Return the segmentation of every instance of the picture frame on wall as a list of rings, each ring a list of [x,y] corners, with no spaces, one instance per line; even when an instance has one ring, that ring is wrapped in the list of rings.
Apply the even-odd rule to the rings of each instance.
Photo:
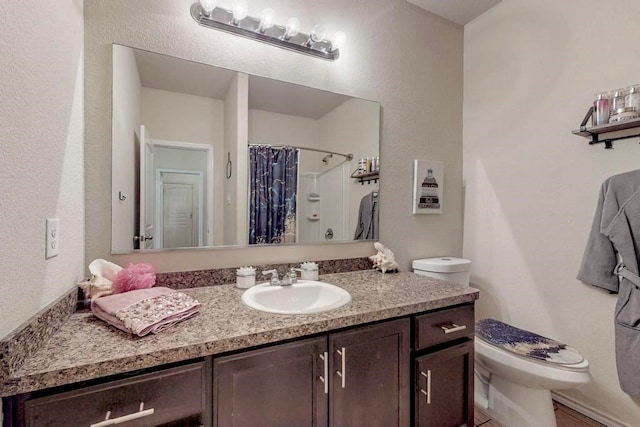
[[[442,214],[443,198],[444,163],[439,161],[419,160],[414,160],[413,206],[413,214]]]

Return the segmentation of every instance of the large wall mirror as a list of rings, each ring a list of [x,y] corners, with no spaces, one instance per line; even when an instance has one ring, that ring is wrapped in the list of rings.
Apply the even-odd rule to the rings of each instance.
[[[380,124],[380,104],[374,102],[114,44],[113,48],[112,151],[112,253],[120,253],[138,250],[277,244],[349,242],[378,239],[378,183]]]

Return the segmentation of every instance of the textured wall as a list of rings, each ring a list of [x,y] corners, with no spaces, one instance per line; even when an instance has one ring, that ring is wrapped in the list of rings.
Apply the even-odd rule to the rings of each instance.
[[[138,177],[139,167],[135,164],[139,157],[140,146],[139,139],[140,134],[142,87],[134,53],[132,49],[121,46],[114,46],[113,53],[113,73],[112,106],[113,113],[112,122],[112,134],[118,143],[112,153],[111,163],[119,165],[120,173],[112,175],[112,187],[119,196],[112,199],[111,209],[113,221],[120,226],[113,228],[111,233],[112,247],[121,251],[129,251],[133,250],[134,218],[138,217],[136,207]],[[120,191],[126,200],[120,200]]]
[[[635,0],[598,1],[506,0],[465,27],[464,82],[464,176],[466,184],[464,235],[464,256],[473,260],[472,282],[483,291],[477,306],[479,316],[491,316],[566,342],[580,350],[590,362],[594,381],[589,385],[563,393],[587,407],[637,427],[640,417],[640,405],[621,392],[617,380],[613,347],[613,311],[616,298],[575,280],[590,228],[601,182],[611,175],[638,168],[640,149],[634,140],[616,142],[614,150],[604,150],[602,145],[589,146],[586,139],[572,135],[571,130],[578,128],[596,92],[610,90],[640,82],[638,46],[629,46],[619,40],[637,39],[640,34],[636,18],[640,13],[640,3]]]
[[[0,146],[0,213],[0,336],[4,336],[71,287],[84,272],[83,105],[83,63],[82,59],[83,27],[82,1],[63,0],[48,8],[35,1],[0,1],[0,55]],[[45,219],[54,217],[60,218],[60,255],[45,261]],[[41,14],[46,19],[32,19]]]
[[[333,63],[294,53],[221,32],[198,26],[189,15],[190,0],[135,1],[117,0],[87,0],[85,4],[86,82],[86,138],[87,164],[94,165],[96,159],[110,157],[110,113],[111,43],[115,42],[229,68],[378,101],[382,104],[382,123],[381,240],[395,251],[403,268],[408,268],[413,258],[443,254],[460,255],[462,238],[462,183],[461,179],[462,103],[462,27],[432,15],[402,0],[340,1],[255,0],[250,2],[250,14],[257,15],[267,6],[277,11],[279,24],[289,16],[296,16],[302,21],[302,30],[308,32],[315,23],[324,23],[329,35],[342,28],[347,34],[348,41],[339,60]],[[355,243],[346,245],[207,250],[110,257],[117,262],[146,260],[153,263],[163,270],[190,269],[280,260],[320,259],[368,255],[373,252],[371,243]],[[86,190],[87,204],[87,259],[109,256],[110,204],[109,165],[105,163],[87,170]],[[446,202],[443,215],[411,215],[412,161],[417,158],[444,161],[446,166],[445,184]]]

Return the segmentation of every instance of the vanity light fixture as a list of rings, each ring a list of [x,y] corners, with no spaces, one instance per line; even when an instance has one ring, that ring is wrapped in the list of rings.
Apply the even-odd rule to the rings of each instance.
[[[216,7],[216,0],[201,0],[192,5],[190,11],[193,18],[197,23],[203,26],[220,30],[304,54],[332,61],[338,59],[340,53],[340,49],[344,44],[346,37],[343,32],[337,32],[333,37],[332,41],[325,39],[325,32],[321,26],[316,25],[309,35],[300,32],[300,22],[295,16],[288,19],[285,26],[274,25],[275,13],[272,9],[264,9],[259,18],[248,16],[248,7],[247,0],[234,0],[232,10]]]

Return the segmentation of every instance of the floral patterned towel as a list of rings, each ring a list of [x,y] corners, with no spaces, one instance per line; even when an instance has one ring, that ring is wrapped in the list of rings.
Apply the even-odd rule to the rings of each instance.
[[[152,287],[98,298],[92,301],[91,309],[95,316],[124,331],[140,336],[159,332],[198,313],[201,304],[196,300],[182,292],[163,287]]]

